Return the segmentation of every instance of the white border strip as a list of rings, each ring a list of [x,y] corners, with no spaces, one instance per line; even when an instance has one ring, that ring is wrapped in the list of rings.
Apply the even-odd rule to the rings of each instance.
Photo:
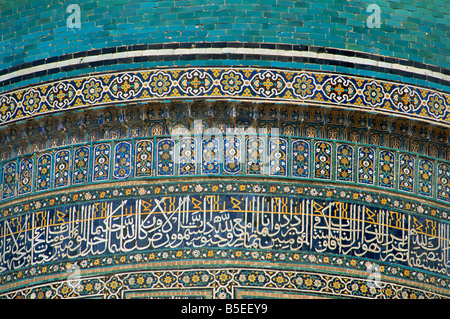
[[[432,77],[448,81],[450,81],[450,75],[419,68],[390,63],[355,57],[351,57],[326,53],[319,53],[307,51],[284,50],[253,48],[238,48],[229,47],[225,48],[191,48],[163,49],[119,52],[73,59],[45,64],[16,71],[0,76],[0,83],[12,78],[50,69],[76,65],[82,63],[86,63],[123,58],[129,58],[145,56],[169,56],[191,54],[253,54],[258,55],[281,56],[324,59],[343,62],[347,62],[384,68],[394,69]]]

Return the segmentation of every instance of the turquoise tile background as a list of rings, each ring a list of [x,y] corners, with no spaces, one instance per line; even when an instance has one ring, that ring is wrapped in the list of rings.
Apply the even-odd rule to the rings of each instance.
[[[209,0],[156,1],[152,0],[80,0],[76,1],[32,0],[0,1],[0,58],[2,69],[41,59],[87,50],[123,45],[177,42],[228,41],[302,44],[353,50],[405,59],[450,68],[450,7],[447,1],[433,0],[411,2],[407,0],[378,0],[374,2],[381,8],[381,28],[367,28],[366,21],[370,14],[365,9],[374,1],[344,0]],[[77,2],[81,9],[81,29],[68,29],[66,22],[70,14],[66,10],[69,5]]]

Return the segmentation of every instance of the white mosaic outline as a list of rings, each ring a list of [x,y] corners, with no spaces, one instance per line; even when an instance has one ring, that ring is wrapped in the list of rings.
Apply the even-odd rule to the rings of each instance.
[[[154,49],[111,53],[72,59],[40,65],[16,71],[0,76],[0,82],[13,78],[30,74],[37,72],[55,68],[60,68],[68,66],[72,66],[83,63],[88,63],[115,59],[140,57],[161,56],[175,56],[195,54],[245,54],[254,55],[277,56],[301,58],[312,58],[323,59],[342,62],[347,62],[364,65],[391,69],[419,74],[424,76],[428,76],[447,81],[450,81],[450,75],[446,75],[442,73],[414,67],[362,58],[335,54],[306,51],[284,50],[257,48],[242,48],[226,47],[224,48],[188,48],[166,49]]]

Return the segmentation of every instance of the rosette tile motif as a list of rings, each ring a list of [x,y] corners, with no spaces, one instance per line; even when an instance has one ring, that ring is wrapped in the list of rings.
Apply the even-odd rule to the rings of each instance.
[[[246,99],[251,98],[284,101],[306,101],[340,105],[363,107],[412,116],[419,118],[450,121],[449,104],[450,98],[448,94],[427,89],[385,81],[322,73],[264,69],[217,68],[219,69],[185,68],[187,69],[164,69],[156,71],[136,71],[69,79],[53,83],[16,90],[0,94],[0,122],[5,123],[58,110],[68,110],[72,108],[131,101],[149,101],[162,98],[174,99],[194,97],[208,98],[229,97]]]

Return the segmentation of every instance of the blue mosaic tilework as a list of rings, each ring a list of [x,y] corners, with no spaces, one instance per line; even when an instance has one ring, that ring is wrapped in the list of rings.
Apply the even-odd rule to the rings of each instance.
[[[71,156],[71,150],[61,150],[56,152],[54,156],[55,160],[54,173],[54,187],[56,188],[70,185],[69,184],[69,168]],[[21,175],[19,172],[19,176]]]
[[[262,3],[244,0],[238,0],[231,2],[207,0],[203,1],[156,1],[144,0],[120,1],[78,1],[81,11],[81,29],[72,29],[67,26],[68,3],[49,0],[37,1],[22,1],[4,2],[1,6],[1,47],[6,48],[0,55],[2,66],[7,67],[64,54],[124,45],[135,45],[153,43],[221,41],[302,44],[354,50],[439,65],[450,69],[448,32],[449,22],[448,17],[449,9],[446,3],[437,0],[413,3],[406,1],[377,1],[381,11],[381,28],[368,28],[366,21],[370,14],[366,10],[371,1],[351,1],[343,3],[337,0],[320,0],[300,2],[292,0],[281,1],[267,0]]]
[[[134,164],[135,172],[136,177],[140,177],[151,176],[153,168],[153,142],[150,140],[141,140],[136,143],[135,150],[135,160]]]
[[[202,265],[195,265],[196,270],[182,269],[171,266],[157,271],[138,269],[138,265],[132,271],[120,270],[113,275],[91,275],[85,276],[75,281],[60,280],[25,288],[21,287],[12,291],[1,294],[0,299],[44,299],[48,298],[67,299],[87,298],[122,299],[152,298],[161,299],[184,298],[214,299],[261,298],[301,297],[307,294],[319,295],[326,298],[331,298],[412,299],[443,299],[449,296],[444,292],[426,291],[410,283],[398,283],[394,281],[386,283],[376,288],[367,280],[367,276],[371,271],[350,277],[338,274],[334,275],[306,270],[287,270],[273,263],[270,269],[255,267],[250,269],[241,267],[225,267],[220,263],[221,270],[206,267]],[[200,253],[233,254],[225,250],[211,251],[204,253],[201,248],[192,252],[182,249],[178,253],[191,255]],[[311,259],[322,261],[330,258],[308,254]],[[135,254],[136,258],[147,260],[153,255],[143,254]],[[348,261],[342,258],[334,258],[340,262]],[[265,257],[265,252],[254,253]],[[349,262],[355,262],[354,258]]]
[[[388,188],[394,188],[395,160],[395,154],[390,151],[384,150],[380,151],[379,158],[379,180],[380,186]]]
[[[32,177],[34,165],[34,159],[29,157],[24,157],[26,158],[21,159],[19,165],[19,170],[18,174],[19,178],[18,183],[18,195],[21,195],[29,193],[32,191],[32,183],[33,179]],[[55,186],[56,188],[56,183]]]
[[[424,157],[412,153],[402,152],[397,155],[391,150],[382,147],[366,146],[356,143],[343,143],[317,138],[301,138],[284,135],[273,137],[266,135],[233,134],[229,135],[218,135],[214,138],[200,135],[185,137],[178,141],[174,136],[162,136],[103,142],[99,144],[73,145],[69,147],[54,149],[43,155],[33,154],[6,161],[0,163],[3,170],[3,181],[2,196],[4,200],[21,197],[32,192],[40,192],[51,189],[119,179],[160,178],[168,177],[220,175],[231,176],[275,176],[281,178],[310,179],[333,182],[354,182],[361,185],[385,188],[438,200],[450,203],[450,165],[446,162]],[[74,153],[73,162],[69,162],[62,155]],[[56,172],[53,185],[50,172]],[[135,168],[131,168],[133,153]],[[420,165],[416,168],[417,160]]]
[[[2,167],[2,173],[3,179],[2,186],[3,184],[2,195],[2,199],[5,200],[14,197],[15,188],[16,180],[16,172],[17,166],[16,162],[9,162],[4,164],[4,167]],[[21,171],[24,172],[24,170]]]
[[[131,174],[132,167],[131,164],[132,153],[131,150],[131,143],[127,142],[122,142],[115,145],[114,162],[113,175],[115,179],[123,179],[128,178]],[[145,163],[141,163],[140,166],[144,167]]]
[[[1,298],[73,298],[96,295],[103,298],[124,298],[124,294],[139,290],[155,292],[171,288],[185,293],[194,288],[212,288],[216,298],[232,298],[240,288],[266,288],[273,292],[288,289],[293,293],[314,293],[338,297],[403,298],[448,298],[450,285],[446,253],[449,242],[449,212],[414,201],[406,201],[390,196],[345,188],[330,188],[292,183],[253,183],[234,180],[222,182],[147,184],[92,190],[84,190],[37,199],[7,208],[0,219],[0,246],[5,253],[0,256],[0,276]],[[80,270],[94,270],[95,274],[79,277],[83,284],[76,289],[67,285],[72,283],[60,274],[70,275],[70,265],[76,264]],[[371,267],[377,267],[377,272],[384,277],[375,288],[370,286]],[[390,234],[383,242],[377,240],[381,234]],[[45,276],[45,281],[33,282],[28,280]],[[153,269],[152,264],[161,262],[159,269]],[[339,270],[352,275],[340,277]],[[198,213],[206,216],[206,220],[198,219]],[[36,240],[44,235],[49,241]],[[45,256],[32,252],[47,251]],[[115,273],[110,273],[111,266],[117,267]],[[430,252],[439,258],[427,258]],[[105,281],[105,287],[94,285]],[[179,261],[189,262],[184,268]],[[375,249],[381,245],[388,249]],[[426,237],[427,245],[421,244]],[[245,261],[246,267],[238,266]]]
[[[160,61],[154,62],[144,62],[141,60],[153,60],[150,58],[132,58],[129,63],[112,64],[108,61],[103,62],[105,65],[101,67],[89,67],[74,70],[74,66],[63,67],[55,70],[47,70],[45,66],[40,67],[46,70],[17,77],[6,81],[0,82],[1,90],[3,92],[44,82],[53,81],[95,73],[126,70],[133,70],[148,69],[164,67],[187,67],[198,66],[221,67],[228,67],[237,65],[246,67],[291,68],[301,69],[307,71],[316,71],[333,72],[376,78],[391,81],[398,81],[406,84],[417,85],[428,88],[439,90],[444,92],[448,92],[450,87],[450,82],[443,77],[449,77],[443,73],[438,74],[437,77],[426,76],[427,70],[420,70],[419,73],[410,73],[400,70],[389,68],[380,68],[369,65],[365,65],[359,67],[352,62],[326,61],[328,60],[318,61],[314,58],[306,58],[302,61],[284,62],[282,57],[272,57],[264,59],[264,56],[256,56],[252,59],[241,59],[242,54],[238,55],[234,58],[229,58],[226,54],[217,58],[212,55],[210,59],[196,58],[197,55],[188,56],[175,55],[177,61],[173,61],[173,57],[168,59],[164,57]],[[350,56],[357,52],[349,52]],[[445,69],[443,72],[448,73]]]
[[[210,99],[224,98],[295,102],[344,106],[406,115],[448,125],[450,121],[450,95],[436,91],[392,82],[320,72],[306,72],[295,70],[244,68],[188,68],[182,69],[143,70],[131,72],[112,73],[66,80],[9,92],[0,95],[0,125],[51,112],[58,112],[70,109],[125,102],[173,99],[212,98]]]
[[[52,0],[19,0],[0,3],[0,140],[8,144],[0,147],[0,298],[239,298],[301,296],[375,298],[450,298],[450,161],[449,137],[450,117],[450,7],[443,1],[380,0],[381,27],[369,28],[367,6],[373,2],[362,0],[260,0],[124,0],[76,1],[81,9],[81,28],[68,27],[68,3]],[[84,271],[73,287],[72,268]],[[374,271],[379,275],[375,285],[372,281]]]
[[[353,148],[349,145],[343,144],[337,145],[336,156],[336,176],[337,180],[344,181],[353,181],[353,165],[354,167],[353,160]]]

